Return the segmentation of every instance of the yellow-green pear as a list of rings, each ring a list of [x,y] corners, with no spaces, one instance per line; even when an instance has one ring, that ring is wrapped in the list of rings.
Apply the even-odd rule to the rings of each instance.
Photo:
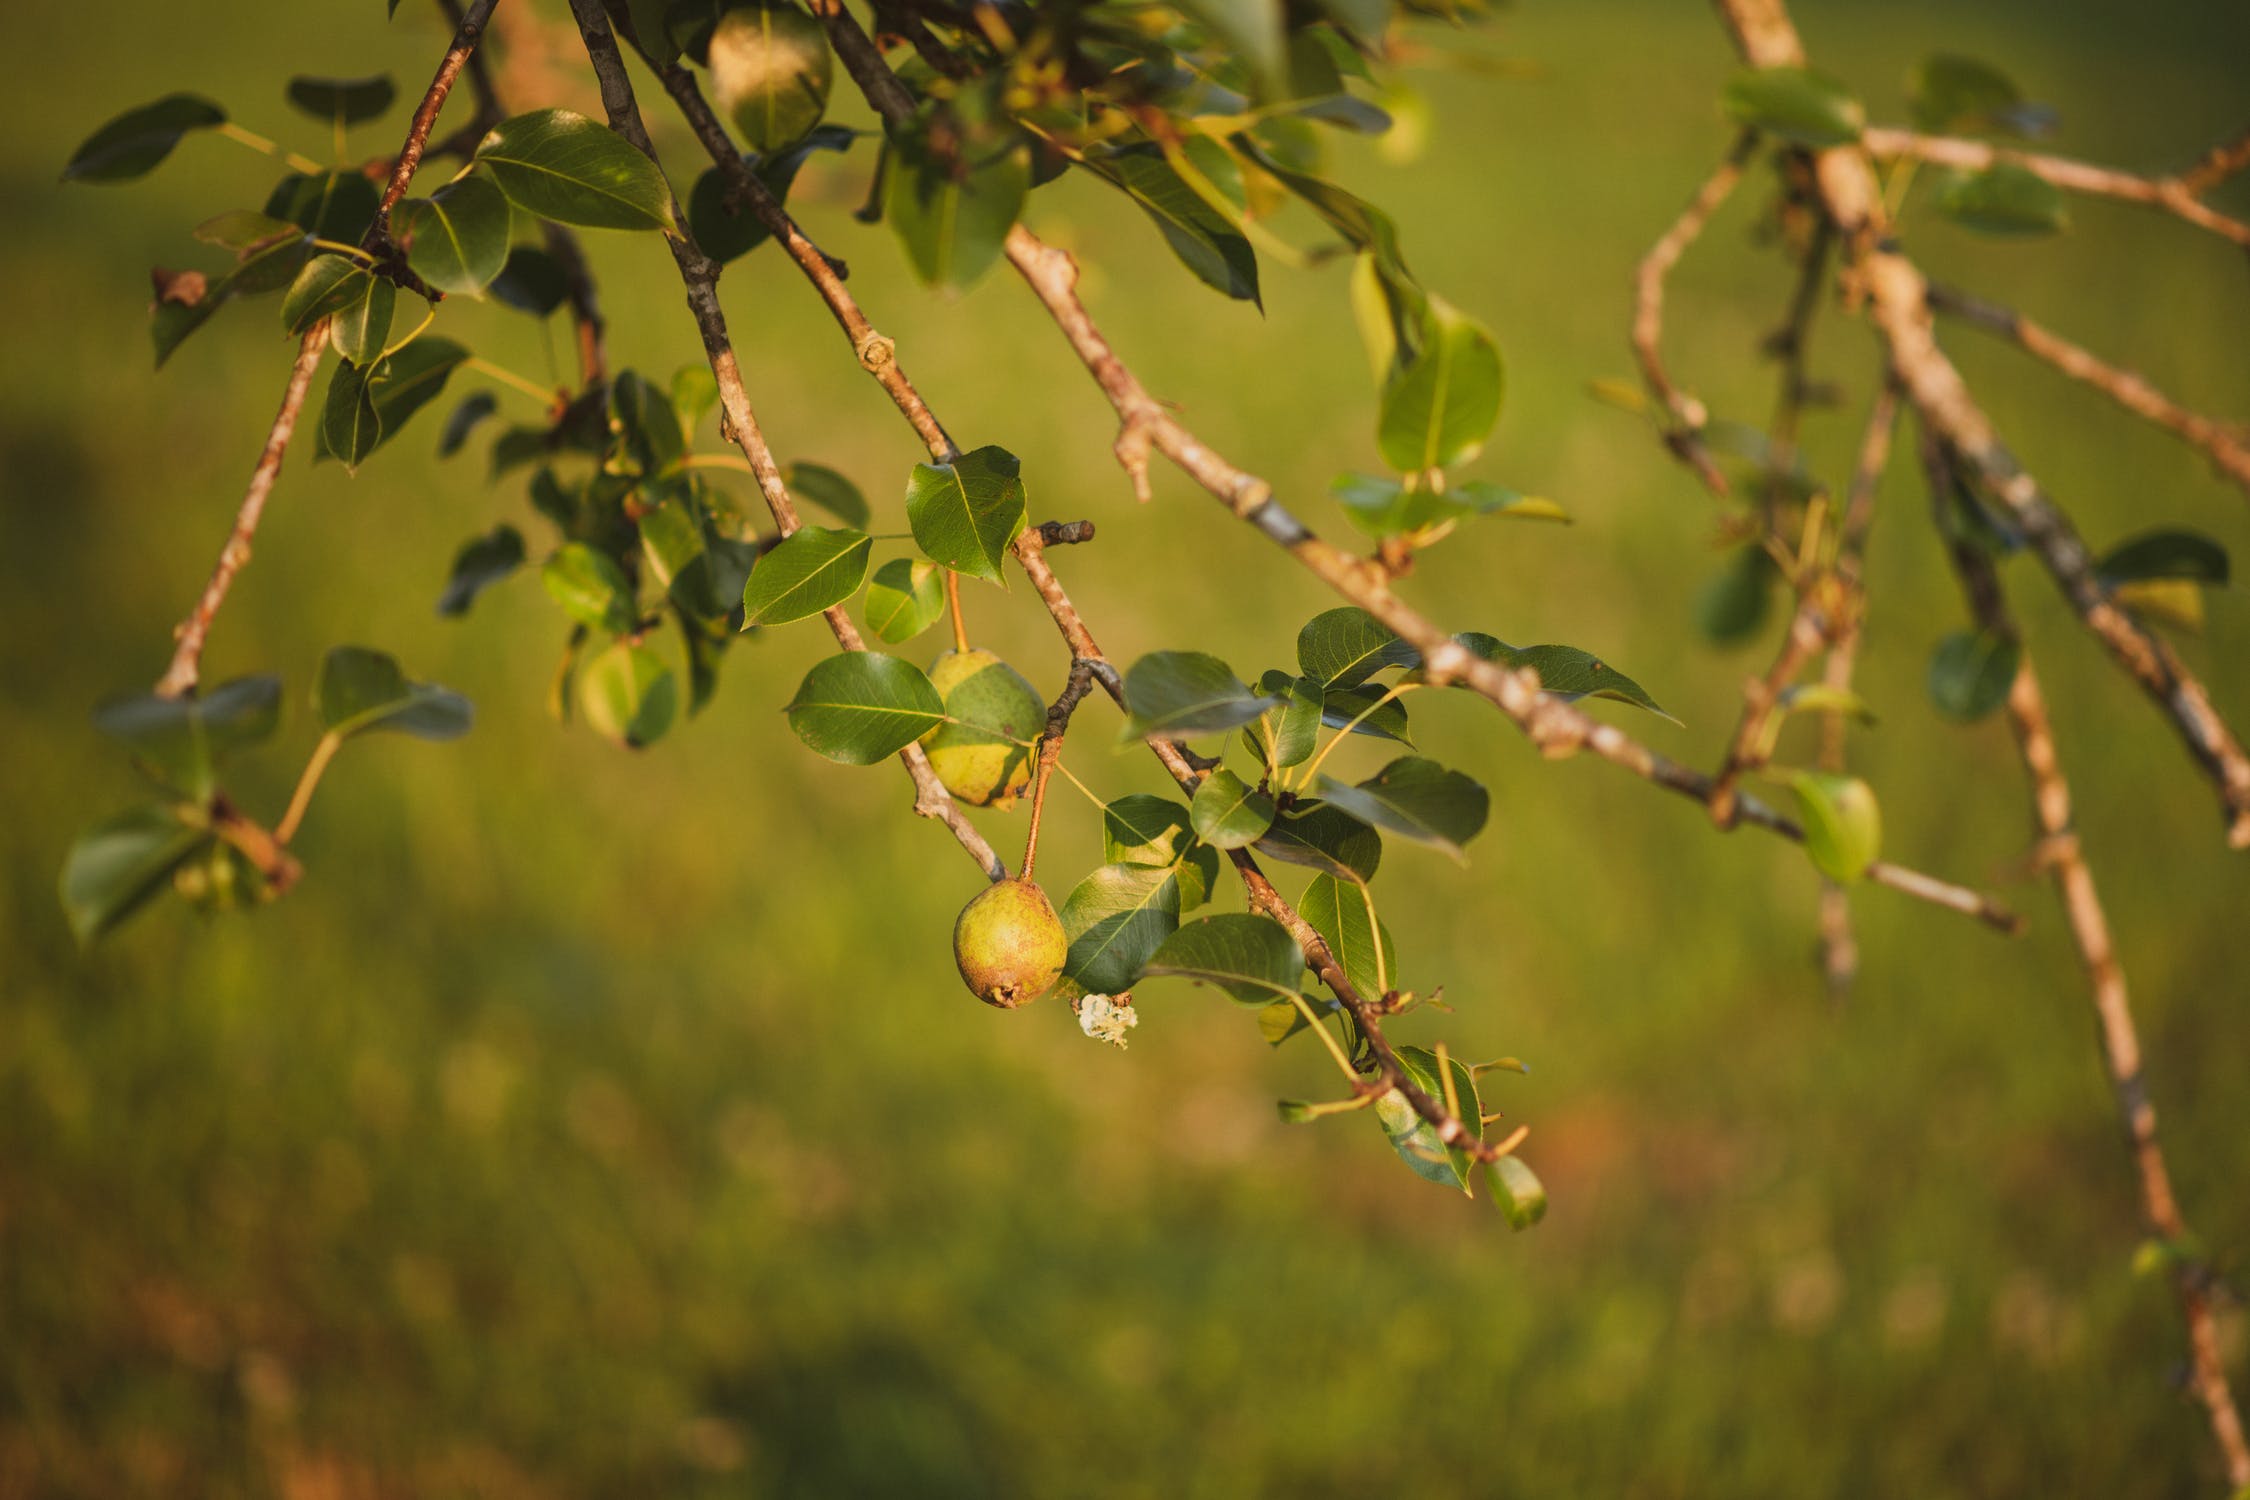
[[[946,651],[934,662],[928,676],[941,697],[949,720],[926,734],[922,741],[937,776],[952,796],[970,805],[1009,809],[1029,781],[1033,763],[1032,745],[1045,727],[1046,706],[1030,683],[998,657],[984,650]]]
[[[1048,897],[1036,883],[1019,877],[991,883],[962,909],[954,928],[954,949],[958,969],[971,991],[987,1003],[1000,1008],[1016,1008],[1045,994],[1060,976],[1068,947],[1065,931]]]

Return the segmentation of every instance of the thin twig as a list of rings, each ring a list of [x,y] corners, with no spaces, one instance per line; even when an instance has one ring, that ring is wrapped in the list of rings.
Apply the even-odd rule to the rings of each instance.
[[[1928,289],[1929,304],[1934,310],[2001,337],[2072,378],[2098,390],[2125,409],[2170,432],[2201,451],[2232,481],[2250,492],[2250,446],[2239,431],[2174,402],[2136,372],[2114,366],[2007,306],[1932,282]]]
[[[2154,178],[2043,153],[2026,152],[1979,141],[1926,135],[1902,129],[1868,128],[1861,138],[1866,151],[1878,159],[1907,158],[1968,171],[1981,171],[2003,163],[2023,168],[2062,190],[2154,207],[2245,248],[2250,248],[2250,225],[2207,207],[2183,178]]]
[[[802,522],[750,405],[716,291],[719,268],[695,244],[674,201],[674,212],[683,225],[677,238],[667,238],[718,389],[726,429],[750,465],[768,509],[783,537],[795,532]],[[611,128],[652,160],[657,159],[639,112],[623,61],[600,0],[572,0],[572,8],[597,78]],[[1007,878],[1005,865],[939,781],[920,745],[910,745],[899,755],[916,787],[915,812],[942,822],[992,881]],[[867,649],[849,617],[839,605],[822,613],[839,646],[850,652]]]
[[[1741,131],[1723,161],[1697,189],[1688,204],[1638,264],[1635,277],[1636,301],[1630,340],[1648,389],[1673,420],[1662,432],[1666,447],[1691,468],[1715,495],[1726,496],[1730,488],[1701,437],[1710,415],[1701,401],[1681,390],[1668,375],[1660,354],[1666,281],[1671,271],[1738,183],[1758,139],[1754,131]]]
[[[2142,1063],[2140,1043],[2124,970],[2116,954],[2104,909],[2073,820],[2071,789],[2062,771],[2044,698],[2028,655],[2022,655],[2005,705],[2030,784],[2042,858],[2060,896],[2096,1010],[2103,1057],[2140,1190],[2141,1217],[2148,1232],[2162,1243],[2191,1352],[2191,1388],[2204,1407],[2234,1488],[2250,1487],[2250,1449],[2226,1374],[2212,1304],[2212,1273],[2192,1251],[2192,1241],[2173,1188]],[[2020,633],[2007,607],[2001,582],[1988,556],[1969,541],[1954,541],[1948,550],[1980,629],[2020,642]],[[1942,534],[1956,534],[1946,515],[1954,486],[1945,459],[1930,443],[1924,453]]]
[[[2215,144],[2192,166],[2173,179],[2180,189],[2199,198],[2238,173],[2250,168],[2250,126],[2233,136]]]

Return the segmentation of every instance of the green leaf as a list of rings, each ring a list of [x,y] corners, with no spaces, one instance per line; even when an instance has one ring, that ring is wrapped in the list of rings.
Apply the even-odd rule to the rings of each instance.
[[[1095,871],[1073,890],[1059,913],[1069,944],[1062,973],[1089,994],[1117,995],[1131,988],[1143,966],[1179,926],[1180,886],[1174,869],[1114,862]]]
[[[1975,173],[1952,173],[1940,180],[1933,200],[1939,212],[1965,227],[1986,234],[2004,236],[2031,236],[2057,233],[2069,227],[2068,206],[2061,190],[2029,169],[2014,163],[2002,162]]]
[[[373,182],[357,171],[333,170],[317,174],[292,174],[280,179],[264,207],[265,214],[294,223],[308,233],[326,240],[355,243],[365,234],[380,203],[380,193]]]
[[[921,671],[900,658],[873,652],[846,652],[817,663],[805,678],[786,710],[791,727],[816,754],[849,765],[872,764],[902,750],[945,721],[944,706],[936,690]]]
[[[1348,725],[1351,733],[1411,743],[1407,711],[1402,701],[1389,695],[1389,689],[1373,682],[1349,689],[1330,689],[1323,695],[1322,722],[1329,727],[1342,728]]]
[[[586,722],[599,734],[628,749],[644,748],[663,736],[677,716],[679,694],[676,676],[654,651],[629,641],[617,641],[587,663],[578,681],[578,704]]]
[[[1937,134],[1978,133],[2005,128],[2002,122],[2025,102],[2017,86],[2003,74],[1978,60],[1951,54],[1934,54],[1920,61],[1909,76],[1910,115],[1917,130]]]
[[[213,837],[206,829],[182,821],[176,808],[144,805],[102,820],[81,833],[68,852],[60,879],[60,900],[76,939],[86,945],[111,930],[154,896],[182,864],[208,847]]]
[[[1129,717],[1120,741],[1147,739],[1179,740],[1197,734],[1221,732],[1254,720],[1270,708],[1281,706],[1281,700],[1254,694],[1223,661],[1204,653],[1165,651],[1142,656],[1128,671],[1123,681]]]
[[[2094,572],[2107,585],[2114,586],[2123,582],[2165,579],[2224,586],[2230,579],[2230,561],[2225,549],[2206,535],[2186,530],[2159,530],[2140,534],[2114,547],[2095,563]]]
[[[1205,842],[1219,849],[1244,848],[1263,836],[1275,818],[1275,802],[1270,793],[1250,785],[1233,772],[1222,768],[1213,771],[1198,787],[1190,806],[1195,832]]]
[[[1141,970],[1142,978],[1181,977],[1219,985],[1237,998],[1261,1004],[1296,993],[1303,962],[1302,951],[1284,928],[1267,917],[1244,912],[1211,916],[1182,925],[1152,954]]]
[[[470,732],[474,711],[469,701],[444,687],[407,680],[396,659],[385,653],[360,646],[338,646],[326,653],[314,695],[314,709],[325,731],[341,739],[368,732],[389,731],[433,741],[456,739]]]
[[[193,94],[174,94],[115,117],[81,142],[62,172],[63,181],[116,182],[139,178],[160,164],[188,131],[215,127],[226,122],[226,113],[215,104]]]
[[[910,528],[919,548],[930,558],[960,573],[1000,582],[1002,561],[1012,540],[1025,523],[1027,503],[1017,458],[998,446],[985,446],[963,455],[950,464],[916,464],[905,494]]]
[[[1184,179],[1153,147],[1133,149],[1086,161],[1090,171],[1129,196],[1154,222],[1177,258],[1201,281],[1229,297],[1261,306],[1256,255],[1248,239]]]
[[[1806,850],[1819,871],[1841,884],[1856,881],[1880,853],[1881,834],[1879,806],[1871,788],[1857,777],[1832,772],[1798,771],[1789,778],[1804,824]]]
[[[632,370],[621,371],[610,385],[609,410],[622,435],[624,450],[640,474],[651,478],[669,473],[687,452],[687,440],[681,419],[667,391]]]
[[[572,541],[559,548],[543,566],[542,581],[549,595],[575,622],[619,635],[631,630],[638,614],[633,586],[613,557],[585,543]]]
[[[1475,1160],[1466,1150],[1444,1146],[1435,1127],[1417,1114],[1402,1092],[1394,1088],[1379,1098],[1374,1109],[1383,1130],[1402,1160],[1419,1176],[1438,1185],[1458,1188],[1466,1195]],[[1398,1048],[1398,1059],[1403,1070],[1429,1097],[1443,1104],[1447,1096],[1436,1055],[1428,1049],[1412,1046]],[[1462,1123],[1474,1132],[1482,1113],[1472,1070],[1456,1059],[1447,1060]]]
[[[498,408],[497,396],[490,391],[477,391],[464,398],[449,415],[441,433],[436,455],[441,458],[449,457],[459,451],[478,424],[495,414]]]
[[[362,295],[335,311],[330,318],[328,339],[341,358],[361,366],[371,365],[380,355],[390,329],[395,305],[395,287],[389,280],[366,276]]]
[[[191,232],[197,240],[233,251],[239,256],[246,252],[263,247],[276,240],[302,237],[303,231],[293,223],[250,210],[233,210],[213,217],[197,225]]]
[[[516,247],[510,251],[500,274],[488,288],[494,299],[509,307],[541,318],[550,315],[569,298],[570,284],[558,261],[544,251],[529,247]]]
[[[1397,987],[1396,951],[1390,935],[1377,916],[1365,885],[1323,873],[1316,875],[1298,903],[1299,913],[1324,941],[1354,989],[1365,1000],[1376,1001]]]
[[[1721,98],[1728,116],[1740,124],[1761,130],[1793,145],[1816,149],[1845,145],[1858,140],[1865,125],[1865,108],[1844,84],[1825,74],[1794,67],[1774,67],[1739,73],[1727,86]]]
[[[945,612],[944,570],[930,562],[898,557],[878,567],[868,589],[863,615],[869,628],[883,641],[895,644],[914,638],[935,623]]]
[[[1283,8],[1278,0],[1184,0],[1184,8],[1210,28],[1225,49],[1242,59],[1262,95],[1282,80],[1284,63]]]
[[[1484,787],[1468,776],[1421,757],[1401,757],[1355,787],[1321,776],[1317,790],[1324,801],[1371,825],[1438,848],[1465,864],[1463,845],[1485,826],[1489,810],[1489,796]]]
[[[767,226],[748,205],[735,203],[728,173],[715,166],[698,177],[686,201],[689,224],[699,248],[724,264],[751,252],[771,238]],[[748,157],[745,164],[777,203],[786,206],[788,195],[804,164],[815,150],[847,151],[857,138],[851,128],[821,124],[801,143],[782,152]]]
[[[1310,678],[1294,677],[1280,670],[1269,670],[1260,677],[1258,692],[1280,701],[1284,706],[1267,710],[1244,727],[1244,737],[1251,750],[1275,770],[1294,766],[1310,758],[1317,746],[1324,703],[1320,684]]]
[[[765,153],[783,149],[804,138],[821,121],[831,88],[833,63],[822,23],[788,0],[755,0],[724,9],[706,44],[706,61],[714,103],[753,152]]]
[[[454,558],[447,584],[436,605],[440,616],[455,617],[466,614],[477,595],[521,566],[527,557],[522,536],[513,526],[503,523],[484,536],[475,537],[461,547]]]
[[[393,233],[407,247],[409,267],[433,287],[449,294],[479,296],[501,273],[509,257],[512,213],[507,198],[485,174],[473,172],[449,182],[426,199],[407,199],[394,210]]]
[[[1382,393],[1377,439],[1384,461],[1404,474],[1448,467],[1476,456],[1498,419],[1504,378],[1498,349],[1482,327],[1438,299],[1430,299],[1420,353],[1395,365]]]
[[[1933,650],[1926,676],[1928,696],[1941,713],[1960,722],[1973,722],[1989,714],[2005,702],[2019,670],[2021,645],[2011,636],[1985,631],[1947,634]]]
[[[1698,593],[1695,608],[1696,625],[1706,638],[1720,645],[1733,645],[1754,638],[1767,617],[1778,569],[1761,547],[1747,546],[1738,549],[1719,570],[1708,577]]]
[[[191,697],[174,697],[146,694],[109,700],[96,709],[92,721],[100,731],[128,746],[145,772],[199,805],[208,802],[216,788],[215,767],[229,752],[270,739],[278,725],[282,683],[276,676],[262,675],[236,679]]]
[[[365,373],[365,398],[371,403],[377,418],[373,448],[388,442],[400,432],[413,415],[440,395],[452,372],[469,358],[467,349],[450,339],[424,335],[388,356]],[[347,455],[330,444],[326,450],[340,458]]]
[[[1427,486],[1411,490],[1399,481],[1346,472],[1331,483],[1331,491],[1354,526],[1376,540],[1393,536],[1430,537],[1471,516],[1490,515],[1516,519],[1568,522],[1569,516],[1550,500],[1526,495],[1482,481],[1469,481],[1441,491]]]
[[[826,510],[849,526],[864,529],[870,524],[871,510],[861,491],[849,478],[834,469],[816,463],[798,461],[784,467],[783,480],[792,493]],[[1001,454],[1003,450],[985,449],[979,453]]]
[[[865,533],[846,528],[832,529],[806,525],[759,558],[748,580],[743,597],[746,625],[778,625],[815,615],[852,597],[865,579],[873,543]]]
[[[292,336],[301,335],[315,322],[365,300],[374,278],[353,260],[338,254],[322,254],[309,259],[293,280],[281,301],[281,318],[285,331]]]
[[[1531,668],[1538,671],[1543,690],[1568,701],[1589,696],[1625,702],[1677,723],[1636,681],[1599,658],[1579,648],[1552,644],[1515,648],[1487,635],[1470,631],[1456,638],[1473,653],[1514,669]]]
[[[301,111],[324,123],[339,122],[348,126],[381,117],[395,101],[396,91],[392,81],[386,74],[365,78],[344,80],[302,76],[292,77],[287,86],[287,99]]]
[[[1418,652],[1386,626],[1358,606],[1340,606],[1317,615],[1301,628],[1296,642],[1298,664],[1305,678],[1322,688],[1350,688],[1362,683],[1379,670],[1418,663]]]
[[[932,152],[925,137],[917,135],[893,141],[885,211],[915,273],[927,285],[961,290],[971,284],[998,259],[1006,236],[1019,217],[1030,186],[1030,154],[1022,145],[1010,143],[974,162],[952,163]]]
[[[1128,794],[1104,805],[1104,858],[1112,863],[1167,867],[1179,862],[1194,845],[1191,810],[1175,801],[1147,794]]]
[[[1380,835],[1368,824],[1340,808],[1326,803],[1313,803],[1280,817],[1255,847],[1259,854],[1355,882],[1371,881],[1380,863],[1382,848]]]
[[[1520,1232],[1537,1224],[1545,1215],[1548,1203],[1546,1192],[1536,1173],[1519,1158],[1511,1154],[1486,1164],[1486,1178],[1488,1190],[1495,1204],[1501,1209],[1513,1231]]]
[[[671,194],[660,167],[603,124],[565,109],[551,108],[516,116],[494,127],[477,148],[476,157],[511,203],[539,217],[583,227],[670,231],[675,227]]]
[[[353,472],[374,449],[381,439],[381,415],[368,386],[368,370],[347,360],[340,360],[331,376],[321,420],[321,444],[324,452],[340,459]]]

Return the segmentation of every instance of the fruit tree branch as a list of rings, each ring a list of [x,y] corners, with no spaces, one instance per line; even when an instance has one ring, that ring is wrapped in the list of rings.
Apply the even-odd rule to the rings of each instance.
[[[1738,183],[1758,138],[1754,131],[1742,131],[1721,163],[1698,188],[1688,204],[1638,264],[1635,278],[1636,300],[1630,340],[1648,390],[1673,419],[1661,434],[1666,447],[1691,468],[1714,495],[1727,496],[1730,487],[1701,438],[1710,414],[1701,401],[1679,388],[1670,378],[1660,354],[1666,281],[1671,271]]]

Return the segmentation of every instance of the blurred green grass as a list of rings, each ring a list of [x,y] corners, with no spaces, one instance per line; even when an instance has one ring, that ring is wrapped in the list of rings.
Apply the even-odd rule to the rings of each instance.
[[[1849,1008],[1831,1012],[1809,965],[1814,884],[1800,857],[1584,762],[1546,766],[1471,702],[1418,712],[1427,747],[1491,782],[1496,813],[1467,873],[1401,848],[1379,885],[1411,985],[1443,985],[1457,1013],[1409,1030],[1535,1066],[1500,1090],[1556,1200],[1534,1235],[1408,1178],[1361,1121],[1284,1128],[1269,1101],[1326,1087],[1316,1055],[1269,1055],[1245,1020],[1205,992],[1151,986],[1130,1053],[1086,1043],[1061,1009],[987,1015],[958,993],[944,939],[973,878],[888,770],[846,771],[803,754],[773,712],[822,645],[808,626],[735,652],[717,706],[651,755],[630,759],[540,714],[555,617],[523,579],[449,623],[429,610],[454,544],[525,507],[411,435],[355,481],[296,457],[211,650],[211,671],[281,670],[297,705],[325,645],[362,639],[478,700],[479,730],[460,746],[355,745],[300,840],[311,873],[283,906],[210,925],[164,910],[88,956],[72,950],[52,889],[72,829],[135,793],[84,717],[101,694],[149,680],[220,535],[278,388],[284,347],[257,306],[218,320],[157,377],[144,353],[145,268],[193,259],[184,226],[263,196],[265,164],[203,140],[136,189],[61,190],[53,175],[75,139],[119,107],[182,86],[213,94],[251,128],[294,137],[278,78],[390,68],[412,88],[441,41],[429,17],[227,3],[20,16],[0,181],[11,333],[0,367],[0,677],[10,829],[0,866],[0,1495],[1247,1494],[2188,1494],[2216,1485],[2164,1290],[2127,1272],[2137,1234],[2078,976],[2042,888],[2020,882],[2024,805],[2003,729],[1942,726],[1921,705],[1922,662],[1959,611],[1908,473],[1885,488],[1864,681],[1885,722],[1855,742],[1899,859],[2008,888],[2036,923],[2017,943],[1875,892],[1858,900],[1866,972]],[[1577,527],[1485,529],[1432,556],[1410,589],[1449,622],[1608,653],[1689,722],[1633,725],[1668,751],[1710,760],[1760,652],[1714,653],[1686,626],[1712,528],[1708,504],[1630,420],[1585,398],[1588,378],[1621,372],[1629,267],[1729,138],[1712,102],[1731,58],[1702,7],[1525,5],[1479,45],[1538,63],[1536,79],[1426,73],[1437,145],[1410,165],[1343,149],[1338,168],[1395,212],[1423,277],[1495,327],[1511,362],[1509,406],[1481,473],[1561,500]],[[1139,510],[1108,459],[1109,417],[1063,347],[1004,276],[951,303],[913,293],[885,236],[850,223],[855,175],[806,176],[805,212],[957,437],[1018,450],[1038,513],[1102,523],[1067,578],[1112,653],[1214,643],[1254,674],[1328,598],[1171,475]],[[2171,738],[2022,566],[2016,578],[2136,993],[2180,1188],[2207,1241],[2230,1260],[2250,1236],[2241,1064],[2250,1042],[2234,936],[2250,886]],[[1151,386],[1332,530],[1326,478],[1373,461],[1369,392],[1337,274],[1269,269],[1266,317],[1193,286],[1131,214],[1071,184],[1036,202],[1038,226],[1090,254],[1089,300]],[[2240,8],[1830,3],[1800,7],[1813,52],[1896,119],[1908,64],[1938,48],[1990,56],[2064,110],[2063,148],[2128,166],[2168,166],[2250,114]],[[1999,245],[1928,226],[1915,244],[1949,279],[2000,294],[2212,411],[2250,413],[2250,289],[2238,257],[2156,217],[2085,204],[2062,242]],[[2098,544],[2162,520],[2242,539],[2242,501],[2158,435],[1965,333],[1952,340],[2004,427]],[[753,397],[781,452],[841,466],[887,506],[916,451],[791,272],[766,253],[726,281]],[[1669,351],[1719,411],[1757,417],[1767,377],[1749,351],[1783,296],[1735,204],[1676,278]],[[694,356],[668,263],[653,242],[597,240],[617,359],[661,373]],[[1844,461],[1875,365],[1865,329],[1831,320],[1813,360],[1848,396],[1811,439],[1829,473]],[[2189,657],[2238,714],[2250,700],[2250,609],[2223,591]],[[1022,589],[973,597],[977,634],[1051,688],[1060,662]],[[478,346],[530,372],[545,358],[522,320],[467,308]],[[1072,803],[1042,866],[1063,879],[1099,858],[1091,821]],[[1071,762],[1104,793],[1153,788],[1144,764],[1088,744]],[[274,806],[294,769],[280,753],[244,769],[250,804]],[[520,44],[513,71],[576,78]]]

